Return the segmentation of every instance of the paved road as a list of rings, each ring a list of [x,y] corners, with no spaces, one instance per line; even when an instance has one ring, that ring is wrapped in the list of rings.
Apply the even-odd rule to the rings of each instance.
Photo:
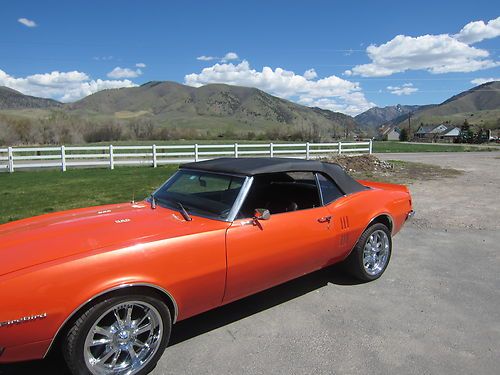
[[[390,266],[382,278],[372,283],[358,284],[335,268],[318,272],[225,307],[179,323],[173,333],[173,342],[160,361],[153,374],[417,374],[497,374],[500,363],[500,153],[440,153],[436,154],[393,154],[380,156],[384,158],[426,162],[463,169],[465,174],[456,178],[415,183],[410,186],[418,215],[394,240],[395,251]],[[0,374],[29,373],[46,374],[63,373],[55,359],[1,368]]]

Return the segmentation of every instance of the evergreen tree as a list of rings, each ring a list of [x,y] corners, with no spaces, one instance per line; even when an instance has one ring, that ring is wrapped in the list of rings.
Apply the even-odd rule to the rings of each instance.
[[[403,128],[400,132],[399,136],[399,140],[405,142],[409,140],[408,133],[407,129]]]

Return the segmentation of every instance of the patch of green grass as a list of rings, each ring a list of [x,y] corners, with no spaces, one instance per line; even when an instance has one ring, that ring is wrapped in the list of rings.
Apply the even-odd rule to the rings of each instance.
[[[377,153],[422,152],[459,152],[482,151],[496,151],[500,150],[500,147],[493,146],[491,147],[456,144],[440,144],[410,143],[394,141],[375,141],[373,144],[373,152]]]
[[[134,195],[136,200],[140,200],[146,197],[172,175],[178,166],[170,165],[156,168],[138,167],[119,167],[113,170],[103,169],[73,169],[63,173],[57,170],[24,171],[12,173],[0,173],[0,223],[2,223],[51,212],[90,206],[131,201]]]

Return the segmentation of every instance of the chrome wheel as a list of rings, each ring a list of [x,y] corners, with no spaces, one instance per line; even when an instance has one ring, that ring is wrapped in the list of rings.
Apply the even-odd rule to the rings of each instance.
[[[385,270],[390,254],[390,241],[384,230],[376,230],[366,240],[363,250],[363,264],[366,272],[371,276],[376,276]]]
[[[86,336],[84,350],[84,360],[89,371],[95,375],[111,374],[130,375],[135,374],[145,367],[158,350],[162,341],[163,331],[163,323],[160,313],[154,306],[142,301],[127,301],[111,307],[97,318]]]

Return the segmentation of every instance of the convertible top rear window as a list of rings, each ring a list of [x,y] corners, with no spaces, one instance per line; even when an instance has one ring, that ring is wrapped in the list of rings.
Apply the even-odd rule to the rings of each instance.
[[[339,188],[336,183],[329,178],[320,173],[317,174],[323,201],[323,204],[328,204],[336,200],[345,195]]]

